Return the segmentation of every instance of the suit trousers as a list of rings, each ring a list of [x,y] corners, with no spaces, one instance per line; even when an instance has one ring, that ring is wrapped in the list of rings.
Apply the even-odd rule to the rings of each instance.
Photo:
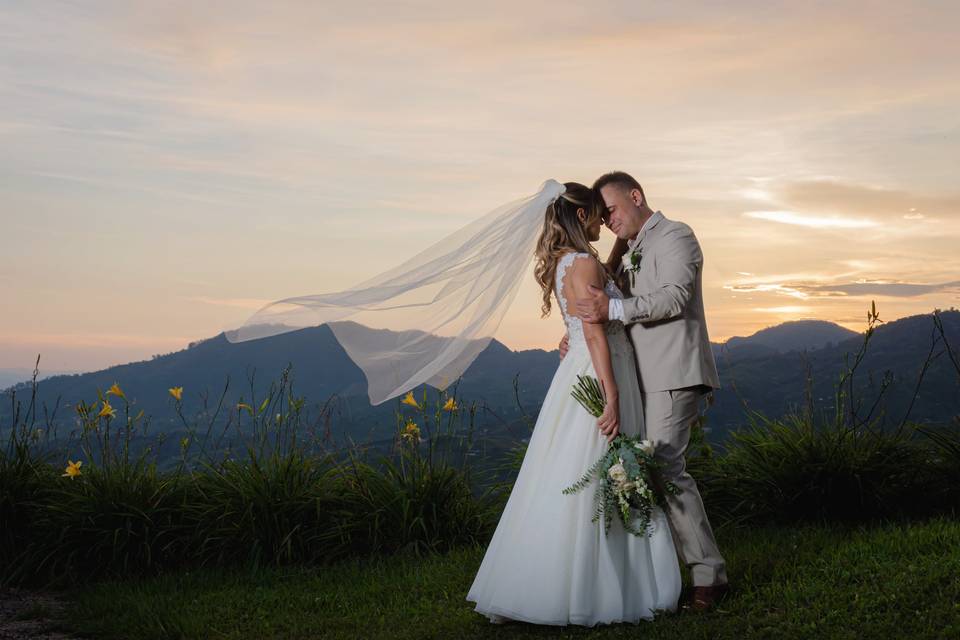
[[[690,568],[694,586],[709,586],[727,583],[725,563],[719,551],[695,481],[686,470],[685,455],[693,422],[697,419],[702,398],[699,386],[673,390],[642,393],[647,438],[655,444],[655,456],[662,465],[665,479],[674,482],[682,492],[677,496],[668,496],[666,514],[670,522],[675,544],[682,561]]]

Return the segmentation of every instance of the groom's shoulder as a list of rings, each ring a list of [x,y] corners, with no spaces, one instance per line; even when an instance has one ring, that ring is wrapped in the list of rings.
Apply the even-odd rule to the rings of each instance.
[[[656,226],[661,228],[659,233],[666,235],[681,236],[688,235],[695,236],[692,228],[688,224],[684,222],[663,217],[660,223]]]
[[[684,222],[665,218],[656,227],[659,237],[656,243],[660,248],[659,250],[691,257],[696,260],[702,260],[700,244],[692,228]]]

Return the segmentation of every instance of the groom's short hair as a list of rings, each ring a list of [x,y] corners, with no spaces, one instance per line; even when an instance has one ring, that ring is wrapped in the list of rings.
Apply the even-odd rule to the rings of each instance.
[[[646,200],[644,190],[638,181],[630,175],[621,171],[614,171],[605,174],[600,177],[594,182],[593,187],[595,193],[599,194],[601,189],[605,186],[610,185],[615,185],[628,192],[636,189],[640,191],[644,201]]]

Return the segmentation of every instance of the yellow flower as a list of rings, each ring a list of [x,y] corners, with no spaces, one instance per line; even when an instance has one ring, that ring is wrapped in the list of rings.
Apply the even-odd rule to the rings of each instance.
[[[73,462],[68,460],[68,465],[65,470],[65,473],[62,474],[62,477],[69,477],[72,479],[76,477],[81,475],[80,468],[82,464],[82,461]]]
[[[459,407],[455,401],[454,397],[450,397],[446,402],[442,408],[445,411],[455,411],[459,409]]]
[[[181,401],[182,399],[183,387],[173,387],[168,390],[170,395],[177,401]]]
[[[116,382],[105,392],[109,395],[111,394],[117,396],[125,400],[125,394]]]
[[[419,442],[420,438],[420,432],[419,428],[415,422],[409,420],[400,435],[401,439],[407,440],[413,442]]]
[[[415,408],[420,409],[420,405],[415,399],[411,390],[403,399],[401,402],[404,404],[415,407]]]
[[[102,408],[97,417],[103,417],[116,418],[116,411],[110,404],[107,400],[104,400]]]

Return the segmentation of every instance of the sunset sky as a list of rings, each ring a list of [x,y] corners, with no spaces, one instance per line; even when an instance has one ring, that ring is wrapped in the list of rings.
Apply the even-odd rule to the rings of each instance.
[[[788,320],[816,317],[861,330],[872,299],[885,320],[960,305],[960,6],[955,2],[643,2],[633,1],[557,2],[230,2],[6,2],[0,11],[0,368],[30,367],[39,352],[47,370],[91,370],[184,348],[187,343],[239,325],[263,303],[289,296],[336,291],[377,274],[501,204],[533,193],[546,178],[588,182],[612,168],[628,171],[642,181],[652,207],[695,228],[705,254],[704,291],[711,340],[718,341]],[[512,348],[554,347],[563,330],[558,316],[540,320],[538,291],[530,276],[496,337]]]

